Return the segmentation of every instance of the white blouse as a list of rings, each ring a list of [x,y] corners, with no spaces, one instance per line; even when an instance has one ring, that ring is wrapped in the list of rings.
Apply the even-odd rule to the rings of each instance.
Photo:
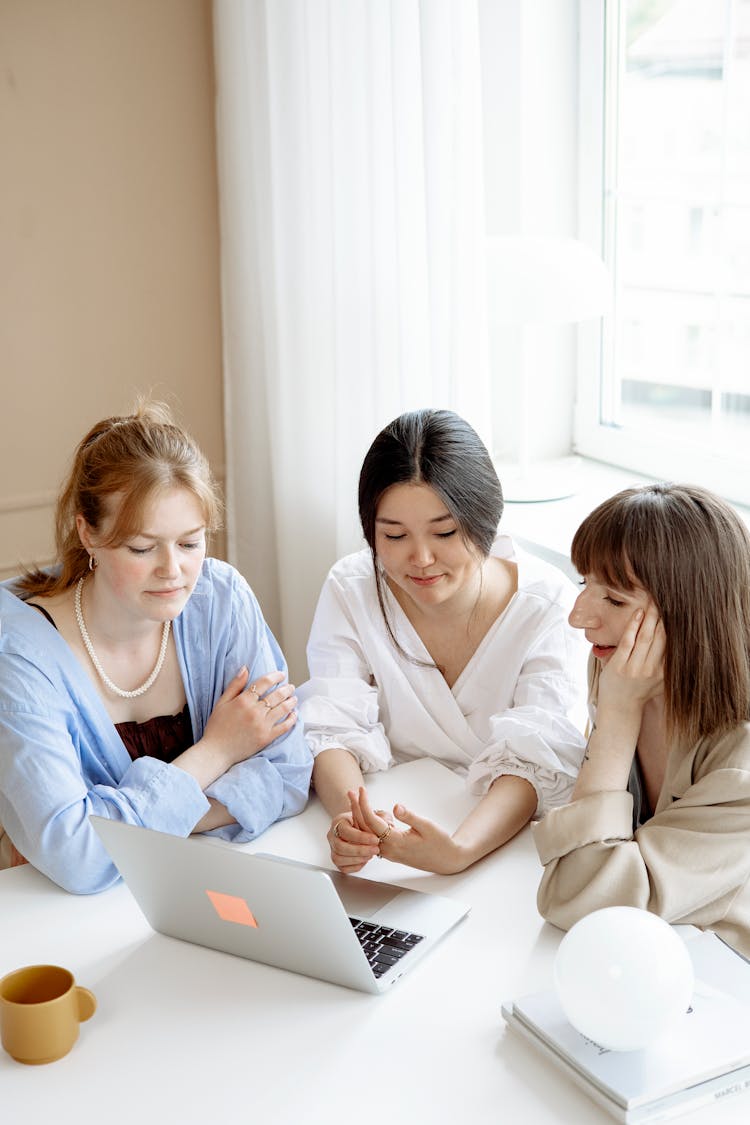
[[[510,773],[528,779],[539,796],[536,815],[567,802],[582,760],[584,739],[576,721],[584,725],[587,645],[567,621],[577,590],[557,568],[520,550],[508,536],[498,536],[491,554],[517,563],[519,589],[484,638],[451,690],[433,663],[423,643],[384,582],[384,597],[393,631],[406,652],[422,663],[412,662],[399,653],[387,632],[377,597],[370,549],[345,557],[333,566],[322,588],[307,647],[310,679],[297,691],[305,733],[314,754],[338,746],[351,751],[365,774],[420,757],[432,757],[464,776],[472,793],[485,794],[496,777]]]

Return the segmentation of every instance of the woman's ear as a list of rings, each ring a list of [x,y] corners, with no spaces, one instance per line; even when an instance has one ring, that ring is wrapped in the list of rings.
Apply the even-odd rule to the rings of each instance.
[[[87,550],[92,550],[94,546],[89,525],[81,513],[76,514],[76,526],[80,541],[83,547]]]

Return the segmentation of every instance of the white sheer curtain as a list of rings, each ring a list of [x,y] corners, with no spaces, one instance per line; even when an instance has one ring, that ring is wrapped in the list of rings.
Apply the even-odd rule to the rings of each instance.
[[[306,678],[304,646],[321,582],[335,558],[362,545],[356,510],[357,477],[363,455],[379,428],[404,410],[430,405],[454,409],[473,423],[490,445],[484,252],[485,241],[478,18],[475,0],[214,0],[226,403],[229,556],[251,583],[284,649],[296,682]]]

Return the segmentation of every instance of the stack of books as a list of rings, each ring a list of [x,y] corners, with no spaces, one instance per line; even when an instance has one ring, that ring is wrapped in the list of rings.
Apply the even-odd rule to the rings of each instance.
[[[647,1049],[625,1052],[606,1050],[576,1031],[567,1020],[554,991],[529,996],[501,1006],[507,1024],[529,1040],[619,1121],[634,1125],[671,1117],[750,1089],[750,964],[713,933],[686,928],[685,936],[696,973],[692,1005],[672,1031]]]

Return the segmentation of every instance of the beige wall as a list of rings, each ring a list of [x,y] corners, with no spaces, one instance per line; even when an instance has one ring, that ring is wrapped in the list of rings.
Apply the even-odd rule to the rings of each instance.
[[[52,551],[52,504],[75,443],[98,417],[127,411],[139,391],[167,400],[201,444],[220,478],[223,473],[219,257],[210,0],[0,0],[0,347],[2,390],[0,402],[0,577],[15,573],[19,561],[47,561]]]

